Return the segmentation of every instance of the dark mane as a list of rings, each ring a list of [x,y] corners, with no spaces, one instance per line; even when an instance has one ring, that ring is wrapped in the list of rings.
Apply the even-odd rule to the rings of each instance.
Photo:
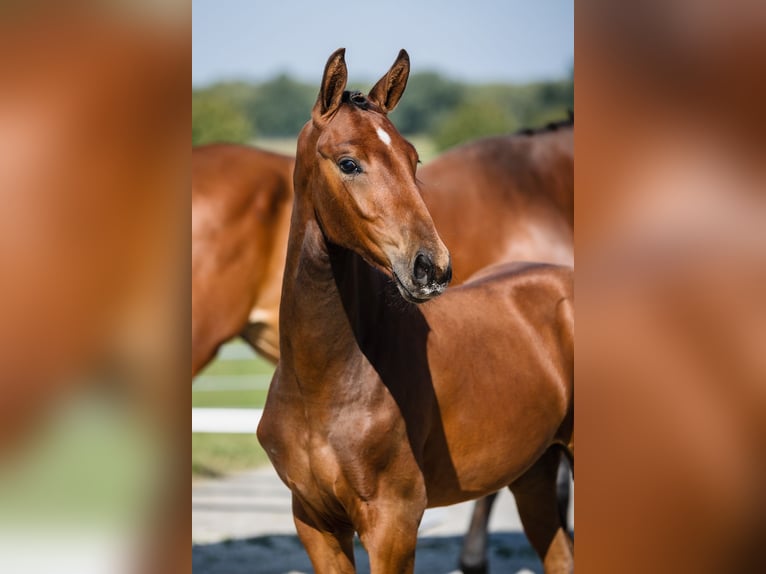
[[[548,123],[544,126],[532,128],[525,128],[516,132],[515,135],[520,135],[531,136],[537,134],[550,132],[560,130],[558,129],[573,127],[574,123],[574,112],[571,110],[568,111],[568,118]]]

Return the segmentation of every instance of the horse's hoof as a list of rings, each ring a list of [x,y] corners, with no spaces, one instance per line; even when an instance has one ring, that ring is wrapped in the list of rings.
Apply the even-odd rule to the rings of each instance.
[[[479,564],[471,565],[467,565],[461,562],[460,567],[460,571],[464,574],[487,574],[488,572],[487,564],[486,562]]]

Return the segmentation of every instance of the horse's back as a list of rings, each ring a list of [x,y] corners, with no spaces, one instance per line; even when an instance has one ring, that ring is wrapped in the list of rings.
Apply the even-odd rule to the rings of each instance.
[[[226,202],[234,207],[238,199],[243,200],[251,199],[257,194],[262,196],[272,195],[271,201],[292,197],[292,173],[294,158],[244,145],[219,143],[199,146],[192,149],[192,192],[193,204],[203,198],[215,198],[219,202]]]
[[[569,223],[573,225],[573,172],[574,150],[573,125],[567,125],[550,131],[487,137],[471,141],[447,151],[420,169],[418,175],[427,186],[452,186],[459,194],[465,191],[450,183],[456,181],[463,184],[462,188],[474,186],[488,190],[484,194],[487,199],[495,197],[505,201],[513,201],[519,196],[525,196],[529,199],[546,198],[554,201]],[[559,189],[570,192],[567,197]]]

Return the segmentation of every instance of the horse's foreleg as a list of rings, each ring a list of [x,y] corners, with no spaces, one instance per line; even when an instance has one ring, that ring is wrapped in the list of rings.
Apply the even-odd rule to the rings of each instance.
[[[530,469],[509,486],[515,497],[520,517],[526,534],[531,544],[543,562],[545,574],[574,572],[573,546],[571,539],[566,531],[565,525],[561,522],[556,493],[556,482],[561,453],[556,449],[549,449]]]
[[[497,492],[476,501],[468,532],[465,535],[459,563],[460,570],[465,574],[485,574],[487,569],[488,523],[493,503],[497,496]]]
[[[353,549],[353,530],[349,528],[337,529],[319,528],[306,512],[300,501],[293,494],[293,516],[298,535],[308,554],[316,574],[351,574],[355,573]]]
[[[380,504],[370,504],[361,516],[363,523],[359,525],[358,530],[362,542],[369,555],[371,574],[413,574],[418,528],[425,506],[421,508],[409,501],[402,500]]]

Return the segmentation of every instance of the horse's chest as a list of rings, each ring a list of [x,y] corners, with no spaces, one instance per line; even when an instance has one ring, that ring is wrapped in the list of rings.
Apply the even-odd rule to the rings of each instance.
[[[348,441],[338,444],[337,437],[322,431],[308,427],[303,429],[299,436],[292,432],[292,439],[285,438],[280,447],[281,456],[275,460],[275,466],[283,480],[291,490],[304,504],[326,520],[341,518],[347,515],[347,509],[352,507],[355,500],[373,494],[376,478],[363,456],[364,448],[353,441]]]
[[[316,501],[340,500],[345,503],[354,499],[374,499],[383,470],[392,467],[417,469],[408,441],[406,426],[394,404],[384,402],[376,407],[362,405],[338,409],[333,413],[320,415],[309,410],[293,413],[297,416],[290,423],[289,416],[282,419],[285,429],[281,434],[280,449],[284,454],[275,464],[290,488],[304,499]],[[303,425],[300,431],[295,427]]]

